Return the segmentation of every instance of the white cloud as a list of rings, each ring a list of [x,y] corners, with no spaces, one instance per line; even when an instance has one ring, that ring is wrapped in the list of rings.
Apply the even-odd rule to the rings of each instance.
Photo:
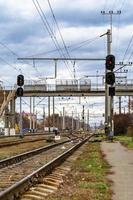
[[[0,0],[0,33],[1,37],[0,42],[2,42],[15,52],[20,56],[27,56],[40,53],[45,52],[44,56],[50,57],[58,57],[60,56],[58,52],[48,53],[50,49],[56,49],[55,46],[41,20],[36,10],[32,0]],[[113,5],[112,1],[105,2],[105,0],[72,0],[50,0],[51,4],[58,22],[60,29],[67,46],[69,46],[98,36],[106,32],[110,25],[108,16],[103,17],[100,13],[101,10],[109,11],[110,7],[112,9]],[[1,74],[1,78],[7,80],[13,84],[16,82],[15,78],[19,72],[19,67],[26,74],[24,78],[29,79],[29,77],[33,79],[38,79],[37,69],[42,77],[54,76],[54,62],[36,62],[36,66],[37,70],[33,68],[31,61],[29,64],[17,62],[17,56],[15,56],[7,49],[1,46],[0,51],[0,57],[4,59],[9,63],[17,68],[18,72],[0,60]],[[112,51],[116,56],[116,60],[120,61],[123,57],[125,51],[132,35],[133,26],[132,23],[132,11],[133,1],[127,0],[123,5],[120,21],[118,16],[113,16],[113,36]],[[97,40],[92,43],[70,52],[70,55],[74,57],[102,57],[106,55],[106,36]],[[104,62],[76,62],[76,76],[80,77],[91,74],[96,74],[97,69],[99,74],[103,74],[105,69]],[[56,34],[57,39],[61,47],[64,47],[58,32],[53,24],[53,21],[47,1],[42,0],[38,0],[43,10],[52,29]],[[72,78],[67,68],[63,62],[58,62],[58,74],[57,78],[60,79]],[[104,105],[98,105],[94,105],[89,111],[95,114],[99,114],[104,112]],[[114,11],[118,10],[122,6],[122,2],[117,3],[117,0],[114,4]],[[95,102],[104,101],[94,98],[90,98],[90,102]],[[131,44],[131,48],[127,55],[128,58],[133,49]],[[132,77],[132,72],[131,68],[128,76]],[[72,64],[69,64],[69,66],[73,72]],[[78,106],[79,112],[81,112],[82,108]],[[97,118],[91,119],[93,123]],[[8,81],[5,85],[9,85]],[[97,110],[97,106],[101,109]]]

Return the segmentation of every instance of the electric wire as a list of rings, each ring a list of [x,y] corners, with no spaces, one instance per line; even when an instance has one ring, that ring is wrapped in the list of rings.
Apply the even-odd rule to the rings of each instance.
[[[126,0],[123,0],[121,4],[120,10],[122,10],[126,2]]]
[[[35,4],[35,0],[32,0],[33,3],[41,19],[43,23],[44,27],[46,27],[47,30],[53,42],[61,57],[65,57],[61,50],[61,48],[52,30],[43,11],[38,1],[36,0],[36,2]],[[72,76],[73,76],[72,72],[71,71],[67,65],[68,64],[64,61],[65,64],[69,71]]]
[[[0,45],[1,45],[9,51],[16,57],[19,57],[19,55],[17,54],[5,44],[1,42],[0,41]],[[22,63],[28,64],[28,65],[30,64],[25,61],[19,61]],[[21,68],[19,68],[19,72],[23,74],[25,73],[23,73]],[[33,67],[32,64],[31,66]],[[9,63],[8,62],[8,64],[9,64]],[[34,67],[34,69],[35,69],[35,68]],[[37,71],[37,70],[36,69],[36,71]],[[28,75],[28,77],[29,77],[29,76]]]
[[[10,84],[11,86],[12,84],[10,81],[6,80],[5,79],[0,77],[0,81],[3,82],[5,82],[6,84],[6,82]]]
[[[10,64],[2,58],[0,56],[0,60],[1,60],[9,66],[11,67],[18,72],[19,71],[20,73],[20,69],[18,69],[14,66],[11,64]]]
[[[47,0],[49,6],[54,20],[58,30],[60,36],[62,41],[67,54],[70,59],[70,55],[66,45],[63,37],[61,32],[56,18],[51,4],[50,1],[51,0]],[[73,66],[73,62],[71,60],[71,62]]]
[[[90,39],[85,40],[79,43],[73,44],[66,47],[70,50],[68,51],[73,51],[79,49],[84,46],[89,45],[89,44],[94,42],[98,39],[100,39],[100,36],[95,36],[97,37],[94,37]],[[53,50],[46,51],[36,54],[28,56],[25,57],[33,57],[40,56],[46,54],[52,53],[57,51],[57,49],[53,49]],[[64,48],[65,47],[61,48],[63,51]]]
[[[127,62],[131,60],[129,59],[131,59],[133,55],[133,50],[127,60]]]
[[[22,72],[22,71],[19,67],[19,69],[13,65],[9,63],[4,59],[0,57],[0,61],[1,59],[2,61],[3,62],[12,68],[16,71],[26,76],[27,76],[27,74]]]
[[[42,9],[38,1],[39,0],[36,0],[36,1],[43,16],[50,31],[52,36],[53,36],[54,39],[57,45],[59,52],[60,54],[60,50],[62,55],[64,57],[65,57],[64,53],[63,53],[59,44],[55,35],[52,30],[50,25]],[[73,75],[70,69],[69,70],[68,61],[65,62],[64,60],[64,62],[70,73],[70,75],[71,73],[73,77]]]
[[[127,47],[127,48],[124,54],[122,62],[124,62],[125,58],[127,53],[130,48],[131,44],[133,40],[133,35],[132,35]]]

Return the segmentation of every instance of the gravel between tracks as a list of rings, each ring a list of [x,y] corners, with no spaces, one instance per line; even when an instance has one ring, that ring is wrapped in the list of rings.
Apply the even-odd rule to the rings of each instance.
[[[63,145],[59,146],[58,146],[54,148],[42,153],[31,158],[23,161],[22,162],[0,170],[0,192],[4,190],[13,184],[30,174],[34,171],[36,170],[47,163],[51,160],[58,156],[64,152],[68,149],[74,145],[70,142]],[[66,148],[63,148],[64,147]]]

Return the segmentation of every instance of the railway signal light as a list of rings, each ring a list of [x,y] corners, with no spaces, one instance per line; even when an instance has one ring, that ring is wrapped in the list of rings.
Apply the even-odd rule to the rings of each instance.
[[[17,96],[19,97],[23,96],[23,88],[22,87],[18,87],[16,93]]]
[[[113,85],[115,82],[115,74],[112,72],[107,72],[106,75],[106,83],[110,85]]]
[[[113,70],[115,67],[115,56],[113,55],[108,55],[106,58],[106,69],[109,70],[113,71]]]
[[[20,74],[20,75],[17,76],[17,85],[19,86],[23,86],[24,84],[24,76]]]
[[[115,96],[115,87],[109,87],[109,96]]]

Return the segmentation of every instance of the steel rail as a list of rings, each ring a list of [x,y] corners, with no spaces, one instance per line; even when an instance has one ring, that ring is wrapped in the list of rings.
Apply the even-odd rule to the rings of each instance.
[[[9,158],[4,159],[0,161],[0,169],[1,169],[10,165],[18,163],[24,160],[33,156],[41,153],[55,147],[65,143],[70,142],[70,140],[66,140],[66,141],[61,142],[50,145],[36,149],[30,151],[17,155],[13,156]]]
[[[8,142],[4,142],[0,144],[0,148],[10,146],[17,145],[21,144],[34,142],[39,141],[46,140],[46,138],[41,138],[39,139],[40,138],[32,140],[27,141],[29,140],[25,141],[20,140],[22,141],[14,141]]]
[[[4,191],[0,193],[0,200],[15,200],[17,199],[26,191],[32,186],[42,181],[44,176],[50,174],[53,169],[58,166],[70,156],[75,151],[83,144],[93,136],[92,134],[91,136],[89,136],[82,141],[72,147],[64,153],[63,153],[59,156],[55,158],[51,161],[46,164],[35,171],[26,177],[22,179],[18,182],[14,184],[8,188]]]

